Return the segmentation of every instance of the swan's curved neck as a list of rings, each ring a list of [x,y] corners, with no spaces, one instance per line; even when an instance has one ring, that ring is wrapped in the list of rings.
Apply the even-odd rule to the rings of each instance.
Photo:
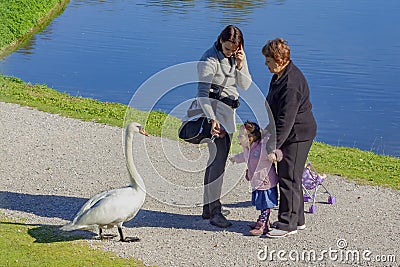
[[[125,152],[126,162],[131,182],[132,187],[136,189],[137,189],[141,188],[144,192],[145,190],[145,186],[143,180],[139,174],[134,164],[133,155],[133,136],[136,134],[131,132],[127,131],[125,139]]]

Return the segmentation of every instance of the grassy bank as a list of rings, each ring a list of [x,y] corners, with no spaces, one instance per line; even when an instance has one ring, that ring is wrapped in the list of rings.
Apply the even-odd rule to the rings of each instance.
[[[134,120],[146,125],[147,129],[151,134],[173,139],[177,139],[177,132],[180,122],[177,118],[171,117],[164,113],[155,111],[148,113],[128,108],[128,106],[116,103],[106,103],[87,98],[73,97],[67,94],[58,92],[43,85],[35,85],[27,84],[16,78],[0,76],[0,101],[16,103],[21,105],[34,107],[45,112],[56,113],[65,116],[123,127],[125,116],[127,113],[130,121]],[[362,151],[358,149],[332,146],[319,142],[315,142],[310,153],[310,159],[313,163],[319,172],[324,172],[348,178],[363,184],[376,185],[388,187],[395,189],[400,189],[400,159],[392,157],[378,155],[371,152]],[[234,139],[233,150],[235,152],[240,150],[238,142]]]
[[[28,39],[33,34],[41,30],[56,16],[64,10],[69,0],[0,0],[0,17],[1,21],[0,28],[0,58],[10,52],[16,47]]]
[[[117,257],[112,253],[89,248],[86,242],[79,240],[78,236],[70,237],[61,232],[57,226],[43,226],[26,224],[23,222],[17,222],[0,216],[0,237],[2,241],[0,244],[0,258],[1,266],[28,266],[32,267],[37,266],[51,266],[53,267],[70,266],[145,266],[143,263],[134,259],[125,259]]]

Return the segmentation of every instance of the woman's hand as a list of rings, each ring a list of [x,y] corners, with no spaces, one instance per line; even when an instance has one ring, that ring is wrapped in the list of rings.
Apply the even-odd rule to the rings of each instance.
[[[274,163],[275,162],[277,161],[276,154],[273,152],[272,152],[268,154],[267,157],[269,161]]]
[[[236,63],[236,67],[239,71],[242,67],[242,63],[245,57],[245,55],[243,47],[241,46],[237,52],[235,54]]]
[[[270,160],[272,162],[280,162],[283,158],[283,154],[281,150],[280,149],[276,149],[271,152],[271,153],[267,155],[268,160]]]
[[[211,129],[211,134],[212,136],[216,136],[218,137],[220,133],[221,129],[220,130],[220,125],[219,121],[215,120],[216,119],[211,119],[211,124],[212,122]]]

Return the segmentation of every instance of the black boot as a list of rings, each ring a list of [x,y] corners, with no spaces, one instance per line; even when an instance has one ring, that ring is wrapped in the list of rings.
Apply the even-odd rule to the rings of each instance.
[[[203,205],[203,208],[202,215],[201,215],[203,219],[210,219],[211,217],[211,213],[209,207],[209,205]],[[227,209],[223,207],[222,206],[221,211],[222,215],[227,216],[230,214],[230,210]]]
[[[210,219],[211,217],[211,213],[209,207],[209,205],[207,204],[202,206],[204,207],[203,208],[202,215],[201,215],[203,219]]]
[[[211,214],[210,222],[211,224],[221,228],[226,228],[232,226],[232,223],[228,221],[222,213],[222,206],[219,200],[214,202],[213,202],[209,204],[210,208]]]
[[[215,226],[222,228],[226,228],[232,226],[232,223],[228,221],[222,213],[215,213],[217,214],[213,214],[210,219],[210,223]]]

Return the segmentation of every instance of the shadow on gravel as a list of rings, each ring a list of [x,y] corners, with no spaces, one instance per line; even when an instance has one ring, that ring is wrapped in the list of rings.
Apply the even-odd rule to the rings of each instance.
[[[203,220],[200,215],[190,215],[173,213],[161,211],[156,211],[141,209],[134,219],[124,224],[125,227],[135,228],[144,227],[167,228],[210,231],[225,231],[234,232],[242,234],[247,234],[249,229],[248,225],[250,221],[229,220],[229,216],[227,217],[229,221],[233,223],[233,226],[224,229],[211,225],[208,220]]]
[[[242,201],[244,202],[240,202],[229,204],[227,203],[222,205],[225,207],[234,208],[238,208],[251,207],[252,205],[251,206],[251,201]]]
[[[65,196],[47,195],[35,195],[3,191],[0,191],[0,208],[30,213],[43,217],[60,218],[66,220],[71,220],[80,208],[88,199],[83,198],[69,197]]]
[[[5,209],[31,213],[41,217],[58,218],[66,220],[72,220],[80,208],[88,199],[82,198],[51,195],[35,195],[3,191],[0,191],[0,208]],[[222,231],[224,230],[243,234],[247,234],[249,221],[229,220],[234,224],[230,228],[222,229],[211,225],[208,220],[203,220],[200,215],[190,215],[173,213],[162,211],[155,211],[142,209],[131,221],[124,223],[124,227],[136,228],[145,227],[167,228],[186,229],[212,231]],[[30,235],[36,238],[38,242],[57,242],[57,240],[53,241],[47,241],[36,234],[42,231],[49,231],[53,233],[56,238],[60,236],[60,241],[65,241],[65,236],[60,233],[58,226],[43,225],[30,231]],[[225,205],[231,207],[244,207],[251,204],[246,202],[241,203]],[[76,232],[88,233],[82,235],[90,238],[94,233],[87,231],[73,231]]]

